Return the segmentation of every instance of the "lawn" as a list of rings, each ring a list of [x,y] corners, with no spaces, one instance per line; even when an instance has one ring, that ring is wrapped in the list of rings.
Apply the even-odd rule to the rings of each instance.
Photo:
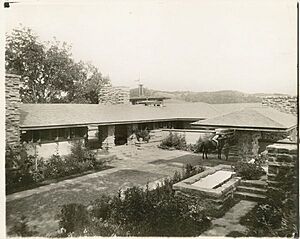
[[[87,179],[78,183],[67,182],[63,185],[54,189],[27,197],[7,202],[6,207],[6,215],[8,235],[12,235],[11,228],[14,224],[22,215],[26,216],[29,222],[28,224],[33,230],[38,231],[38,236],[50,236],[49,232],[53,232],[58,229],[58,224],[55,218],[55,216],[59,211],[61,205],[72,203],[88,204],[89,202],[98,198],[100,194],[115,194],[120,188],[129,187],[136,185],[144,185],[148,182],[150,182],[166,176],[161,174],[152,173],[134,170],[121,170],[102,177],[102,176]]]

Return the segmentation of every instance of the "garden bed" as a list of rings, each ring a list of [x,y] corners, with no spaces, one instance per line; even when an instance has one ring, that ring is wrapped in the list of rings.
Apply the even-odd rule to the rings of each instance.
[[[69,179],[71,179],[83,176],[94,173],[102,171],[113,168],[112,166],[104,166],[103,168],[94,170],[90,170],[83,172],[66,176],[54,179],[48,179],[38,183],[28,184],[30,185],[23,186],[9,190],[6,190],[6,195],[8,195],[19,192],[36,188],[43,186],[50,185],[48,184],[56,183]]]

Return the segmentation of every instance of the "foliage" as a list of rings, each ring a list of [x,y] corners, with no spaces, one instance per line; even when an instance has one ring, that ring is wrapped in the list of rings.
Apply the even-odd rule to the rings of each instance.
[[[246,236],[250,236],[265,237],[269,236],[276,237],[290,237],[294,236],[293,234],[297,232],[297,201],[298,203],[297,194],[297,173],[295,169],[288,168],[284,170],[281,170],[275,179],[278,183],[275,188],[269,187],[266,196],[266,200],[262,203],[259,204],[251,211],[241,219],[241,223],[245,225],[249,228],[248,235]]]
[[[133,187],[115,196],[102,196],[85,208],[84,212],[70,208],[71,213],[66,213],[60,214],[60,227],[64,228],[66,235],[81,236],[85,231],[85,235],[94,236],[110,236],[114,235],[119,236],[199,236],[210,224],[210,222],[198,205],[191,205],[184,199],[175,195],[172,185],[186,177],[187,177],[204,169],[198,169],[189,165],[183,174],[176,173],[173,178],[165,179],[162,185],[153,190],[149,190],[149,186],[144,190],[138,187]],[[82,218],[88,218],[88,224],[86,220],[77,222],[81,214],[85,216]],[[62,209],[66,210],[67,206]],[[75,211],[78,215],[74,215]]]
[[[109,82],[109,79],[103,77],[96,67],[90,64],[86,64],[82,62],[76,63],[73,59],[71,53],[71,47],[65,43],[61,43],[54,38],[54,41],[41,42],[36,34],[29,28],[19,28],[14,30],[6,36],[6,46],[5,53],[6,71],[16,74],[21,76],[21,82],[20,93],[21,101],[25,103],[70,103],[98,103],[98,96],[97,92],[103,84]]]
[[[12,227],[11,232],[17,236],[26,237],[31,237],[36,235],[38,233],[29,228],[27,219],[26,217],[22,215],[19,221]]]
[[[95,154],[83,146],[81,142],[78,141],[73,143],[71,150],[71,154],[64,157],[57,155],[53,155],[50,159],[45,162],[43,173],[44,173],[45,178],[56,178],[63,177],[76,174],[90,170],[95,169],[102,169],[106,161],[102,160],[97,160]]]
[[[137,130],[136,129],[135,134],[139,142],[140,138],[142,138],[143,141],[149,142],[150,138],[150,135],[148,130],[146,129],[142,130]]]
[[[159,146],[159,147],[163,149],[169,149],[174,148],[178,150],[185,150],[187,146],[186,141],[184,136],[176,133],[174,135],[171,131],[168,136],[169,137],[164,138]]]
[[[197,174],[204,171],[206,169],[202,166],[198,166],[198,167],[190,165],[192,164],[187,164],[186,163],[185,168],[182,175],[182,179],[185,179]]]
[[[26,154],[26,148],[22,146],[19,148],[14,150],[8,147],[6,151],[6,191],[9,193],[19,188],[25,188],[30,185],[34,185],[48,179],[55,179],[80,173],[90,170],[100,170],[105,166],[106,160],[102,158],[97,160],[95,155],[96,154],[86,148],[79,142],[74,142],[69,155],[62,157],[59,155],[53,155],[47,160]]]
[[[202,152],[202,146],[203,140],[200,136],[196,143],[193,147],[193,152],[198,153]]]
[[[42,159],[38,159],[36,156],[28,155],[26,152],[26,148],[22,146],[13,149],[6,145],[6,154],[5,158],[6,162],[5,167],[6,165],[6,189],[8,193],[15,188],[22,187],[39,182],[43,180],[43,178],[38,169],[38,168],[42,161]]]
[[[90,63],[85,63],[81,61],[77,65],[80,73],[80,77],[76,80],[73,86],[70,90],[66,100],[67,102],[78,103],[86,103],[99,104],[99,91],[105,84],[110,84],[110,78],[102,76],[101,72],[94,66]]]
[[[256,163],[241,162],[237,162],[235,166],[234,166],[236,174],[241,177],[243,178],[241,179],[252,180],[258,179],[265,174],[265,172],[263,168],[262,168],[260,164]]]
[[[62,234],[64,234],[60,236],[67,236],[66,232],[71,232],[78,233],[82,232],[78,229],[84,228],[87,224],[89,219],[89,216],[85,206],[81,205],[82,204],[70,203],[72,204],[63,205],[59,215],[58,216],[60,220],[59,221],[59,225],[65,229]],[[79,234],[79,236],[83,236],[81,235]]]

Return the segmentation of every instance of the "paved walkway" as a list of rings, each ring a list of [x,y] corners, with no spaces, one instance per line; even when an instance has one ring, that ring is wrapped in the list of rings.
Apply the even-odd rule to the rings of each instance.
[[[212,225],[210,229],[202,234],[200,235],[203,236],[220,236],[224,237],[230,233],[231,232],[236,232],[245,233],[247,229],[247,228],[239,223],[240,219],[250,211],[257,203],[255,202],[244,200],[242,200],[234,206],[227,212],[225,214],[222,218],[219,218],[212,221]]]

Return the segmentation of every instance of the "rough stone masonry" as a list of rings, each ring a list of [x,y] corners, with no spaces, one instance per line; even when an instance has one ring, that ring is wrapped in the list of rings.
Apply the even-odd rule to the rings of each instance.
[[[5,93],[6,105],[5,103],[6,117],[5,125],[6,129],[6,142],[9,146],[14,147],[18,145],[20,141],[20,131],[19,127],[20,121],[20,96],[19,92],[20,78],[18,75],[10,74],[6,74],[5,79]]]
[[[278,143],[271,145],[270,144],[267,148],[268,152],[267,156],[268,158],[268,172],[267,176],[268,184],[269,187],[276,187],[277,181],[276,183],[277,178],[276,176],[281,172],[286,172],[296,167],[297,161],[298,159],[299,161],[297,145],[296,143],[286,143],[283,141],[278,141]]]

